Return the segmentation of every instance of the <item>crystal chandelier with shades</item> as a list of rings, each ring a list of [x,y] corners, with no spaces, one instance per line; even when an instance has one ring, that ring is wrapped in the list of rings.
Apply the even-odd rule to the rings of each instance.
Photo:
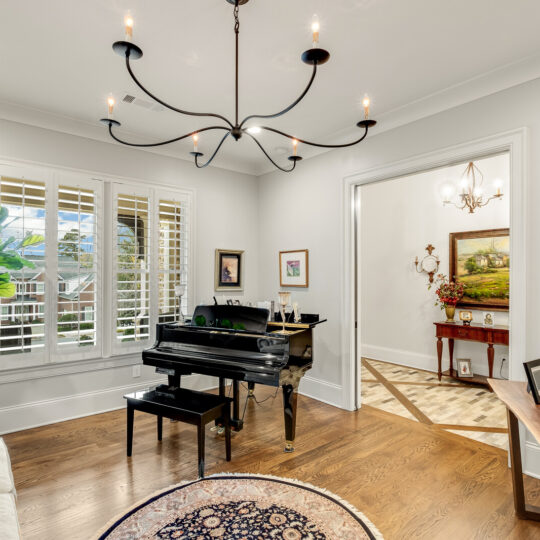
[[[465,170],[457,187],[451,183],[445,184],[442,189],[443,205],[453,205],[461,210],[467,210],[472,214],[477,209],[484,207],[491,201],[497,199],[502,199],[503,195],[502,190],[503,181],[498,178],[493,181],[493,187],[494,191],[492,195],[486,195],[484,188],[484,178],[482,172],[473,162],[469,162]]]
[[[157,142],[140,144],[123,140],[113,130],[121,126],[120,122],[114,118],[115,98],[110,94],[108,98],[108,117],[100,120],[108,127],[109,135],[120,144],[137,147],[158,147],[191,138],[193,142],[193,149],[190,153],[197,168],[207,167],[214,159],[229,136],[237,142],[244,136],[251,138],[267,159],[278,169],[284,172],[291,172],[302,158],[298,152],[300,145],[304,145],[329,149],[349,147],[360,143],[365,139],[370,128],[376,125],[376,120],[370,119],[370,99],[365,95],[363,101],[363,118],[356,125],[361,131],[360,136],[351,142],[340,144],[325,144],[309,141],[269,126],[260,125],[254,120],[273,119],[282,116],[299,104],[308,93],[315,79],[318,67],[328,62],[330,56],[329,52],[319,47],[320,23],[316,15],[313,19],[312,26],[313,46],[301,55],[302,62],[313,67],[307,86],[297,99],[283,109],[273,114],[253,114],[239,120],[239,36],[240,32],[239,7],[250,0],[225,0],[233,5],[234,29],[236,44],[235,69],[235,117],[233,122],[221,114],[206,112],[196,112],[183,109],[167,103],[145,88],[133,72],[131,61],[140,59],[143,55],[142,49],[133,42],[134,18],[130,15],[125,16],[125,40],[114,42],[113,50],[125,59],[126,68],[133,81],[145,94],[164,107],[182,115],[211,118],[218,121],[213,125],[204,126],[194,131],[169,139]],[[287,159],[292,163],[287,167],[280,165],[273,159],[257,137],[263,131],[273,133],[290,140],[291,154]],[[204,133],[210,131],[223,131],[223,136],[217,146],[206,160],[201,160],[204,156],[199,146],[203,141]]]

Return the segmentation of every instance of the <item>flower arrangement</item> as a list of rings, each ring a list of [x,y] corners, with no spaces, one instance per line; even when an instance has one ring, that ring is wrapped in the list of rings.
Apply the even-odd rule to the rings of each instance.
[[[435,281],[437,286],[436,293],[438,299],[435,305],[440,304],[441,309],[447,306],[455,306],[463,296],[464,292],[464,288],[463,284],[456,281],[450,281],[446,275],[442,274],[438,274]]]

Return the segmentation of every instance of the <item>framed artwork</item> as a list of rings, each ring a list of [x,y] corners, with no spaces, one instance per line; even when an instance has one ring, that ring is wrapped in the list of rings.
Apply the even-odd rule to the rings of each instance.
[[[464,285],[464,296],[457,305],[464,308],[483,309],[505,311],[509,309],[510,248],[509,229],[492,229],[487,230],[463,232],[459,233],[450,233],[450,265],[449,274],[451,278],[460,282]]]
[[[483,318],[483,326],[488,327],[493,327],[494,325],[494,312],[483,312],[482,316]]]
[[[534,400],[537,405],[540,405],[540,359],[535,360],[523,363],[525,369],[529,385],[530,390],[533,396]]]
[[[468,378],[467,377],[473,378],[473,374],[471,366],[471,360],[469,359],[458,359],[457,361],[458,373],[458,377]]]
[[[234,290],[239,291],[243,290],[242,261],[244,251],[232,250],[224,250],[216,249],[215,256],[215,291],[227,291]]]
[[[280,273],[280,287],[302,287],[307,288],[309,285],[309,270],[308,249],[303,250],[287,251],[280,251],[279,255]]]

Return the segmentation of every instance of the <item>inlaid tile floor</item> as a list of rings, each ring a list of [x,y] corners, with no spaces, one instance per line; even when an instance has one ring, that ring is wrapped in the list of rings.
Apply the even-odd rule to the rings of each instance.
[[[411,420],[433,425],[456,434],[507,450],[508,444],[506,409],[502,402],[492,393],[479,386],[464,384],[444,376],[440,382],[434,373],[374,360],[362,358],[362,403]]]

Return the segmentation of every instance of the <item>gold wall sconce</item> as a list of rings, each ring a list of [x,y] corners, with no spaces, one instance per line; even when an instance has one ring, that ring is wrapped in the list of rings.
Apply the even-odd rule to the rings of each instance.
[[[440,261],[438,257],[432,254],[435,249],[433,245],[429,244],[425,249],[428,253],[423,259],[419,260],[417,256],[415,259],[415,265],[417,273],[424,273],[428,274],[429,278],[429,284],[433,283],[435,273],[439,270]]]

